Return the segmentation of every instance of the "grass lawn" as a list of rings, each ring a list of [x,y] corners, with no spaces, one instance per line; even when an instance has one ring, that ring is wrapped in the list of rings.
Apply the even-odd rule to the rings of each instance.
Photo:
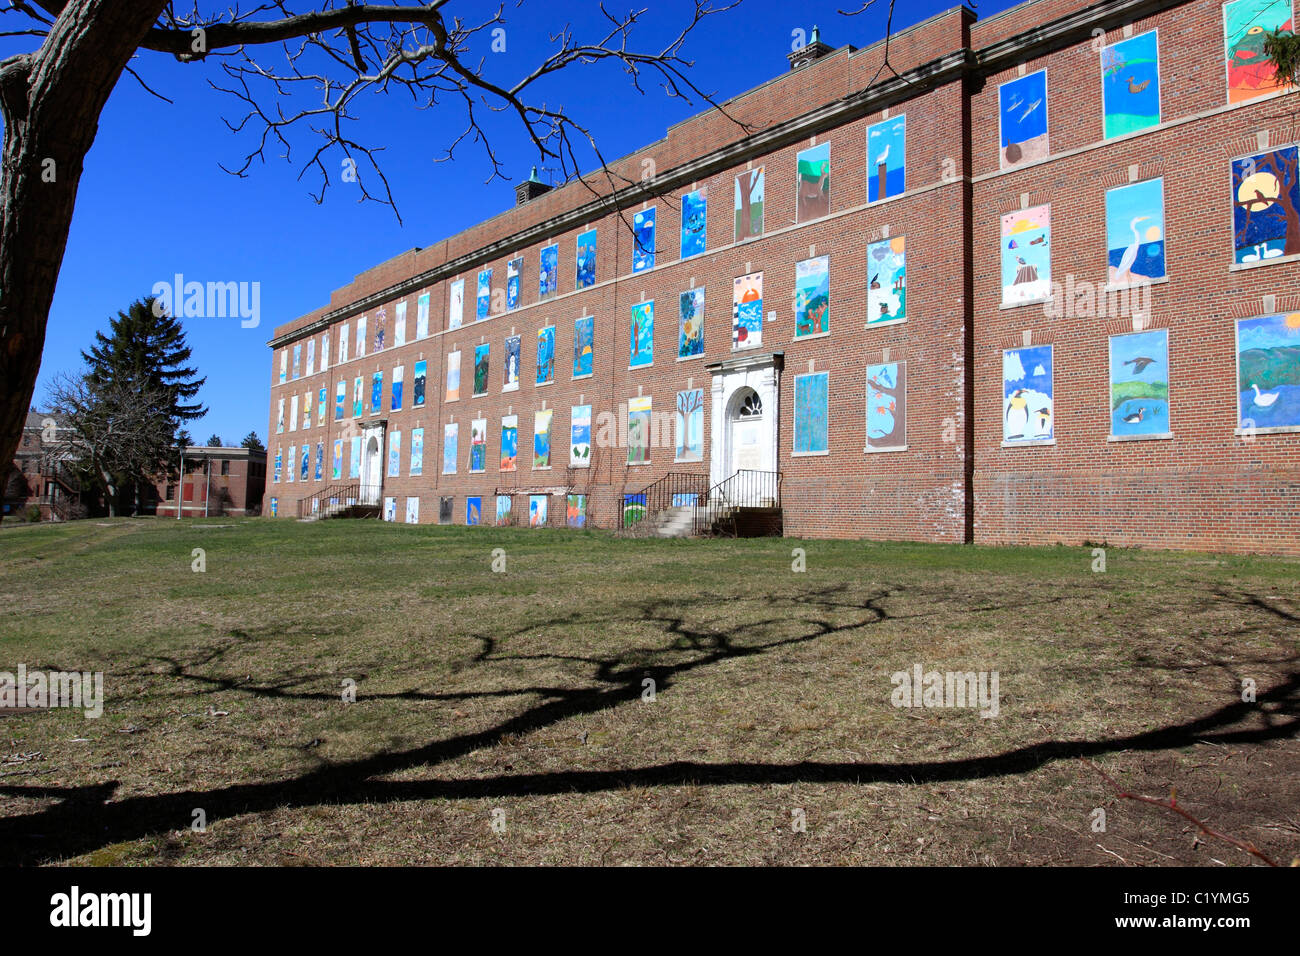
[[[700,541],[622,540],[594,532],[224,519],[196,521],[113,519],[57,526],[0,526],[0,669],[104,671],[106,705],[99,720],[68,709],[0,710],[0,863],[151,864],[626,864],[1250,864],[1256,860],[1165,810],[1118,798],[1085,757],[1136,793],[1167,798],[1285,864],[1300,856],[1300,561],[1112,550],[1100,574],[1088,549],[1006,549],[781,539]],[[895,708],[891,674],[924,670],[999,672],[1000,711],[991,719],[970,708]],[[806,573],[792,571],[793,548],[806,549]],[[1258,702],[1241,701],[1245,678],[1257,682]],[[192,571],[193,548],[205,549],[206,572]],[[1106,810],[1105,832],[1093,831],[1097,807]],[[205,833],[190,827],[198,809],[207,817]],[[342,700],[346,681],[355,681],[356,703]]]

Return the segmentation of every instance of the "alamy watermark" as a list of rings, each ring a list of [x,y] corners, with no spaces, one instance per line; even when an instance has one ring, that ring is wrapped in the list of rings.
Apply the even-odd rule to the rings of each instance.
[[[155,283],[152,289],[154,300],[153,310],[157,316],[166,315],[189,318],[216,318],[239,317],[243,328],[256,328],[260,323],[260,282],[211,282],[185,281],[183,275],[178,273],[172,282],[162,281]]]
[[[910,671],[897,671],[890,677],[894,688],[891,695],[892,706],[899,708],[979,708],[981,718],[996,718],[1000,713],[999,671],[924,671],[923,665],[916,663]]]
[[[58,708],[83,709],[87,718],[99,718],[103,712],[103,672],[28,671],[26,665],[20,664],[16,673],[0,671],[0,708]]]

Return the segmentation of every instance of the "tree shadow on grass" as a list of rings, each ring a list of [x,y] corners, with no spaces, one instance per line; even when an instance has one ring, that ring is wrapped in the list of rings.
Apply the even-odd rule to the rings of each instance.
[[[289,779],[115,799],[116,781],[87,786],[0,786],[0,795],[58,801],[42,810],[0,818],[0,865],[26,865],[61,860],[106,846],[185,828],[195,808],[203,808],[208,822],[245,814],[324,805],[533,796],[681,785],[768,785],[800,782],[929,784],[1026,773],[1060,759],[1183,748],[1200,742],[1248,744],[1293,737],[1300,733],[1300,670],[1293,669],[1252,703],[1236,702],[1184,722],[1132,734],[1088,740],[1045,740],[996,754],[952,760],[901,762],[809,762],[788,763],[676,761],[636,768],[501,775],[475,779],[396,781],[381,778],[420,768],[434,768],[501,741],[641,699],[642,679],[652,677],[660,694],[686,674],[739,658],[753,659],[896,619],[884,602],[920,598],[922,589],[890,587],[859,600],[841,585],[772,601],[770,615],[729,631],[692,626],[686,612],[705,601],[657,600],[634,605],[618,623],[649,622],[671,638],[667,643],[605,656],[499,653],[511,640],[566,620],[529,625],[506,638],[472,635],[482,647],[466,666],[549,660],[591,666],[596,686],[531,686],[479,692],[367,695],[368,700],[450,700],[512,696],[537,696],[538,702],[484,730],[457,735],[414,748],[318,766]],[[308,675],[257,686],[237,677],[194,673],[188,666],[168,657],[169,676],[197,682],[207,692],[228,691],[289,700],[338,700],[337,695],[305,690]],[[1295,616],[1250,594],[1219,591],[1218,598],[1269,615],[1289,629],[1299,624]],[[219,652],[202,657],[205,667],[221,658]],[[669,654],[686,657],[672,662],[654,661]],[[1253,715],[1259,726],[1238,726]]]

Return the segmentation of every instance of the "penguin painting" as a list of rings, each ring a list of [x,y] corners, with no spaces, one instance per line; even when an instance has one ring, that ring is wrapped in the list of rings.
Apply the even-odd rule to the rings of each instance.
[[[1007,410],[1004,419],[1004,433],[1006,440],[1024,439],[1029,419],[1028,402],[1025,396],[1026,390],[1022,388],[1014,390],[1009,397]]]
[[[1049,435],[1051,430],[1052,414],[1050,408],[1046,407],[1038,408],[1034,413],[1034,419],[1036,427],[1036,434],[1040,436]]]

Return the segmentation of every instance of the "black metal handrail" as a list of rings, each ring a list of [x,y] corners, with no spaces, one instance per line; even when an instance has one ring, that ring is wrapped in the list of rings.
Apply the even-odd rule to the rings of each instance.
[[[623,530],[634,524],[644,521],[665,510],[675,507],[695,507],[708,492],[708,477],[701,474],[671,472],[637,492],[624,492],[623,505],[619,510],[619,529]],[[678,504],[679,499],[691,498],[690,504]]]
[[[780,509],[782,473],[778,471],[762,471],[742,468],[733,475],[710,488],[703,500],[698,501],[694,511],[693,533],[700,534],[710,529],[720,521],[734,521],[735,512],[743,508],[766,509]]]
[[[315,514],[319,517],[327,517],[333,507],[335,512],[346,510],[349,500],[355,503],[360,503],[361,495],[361,484],[357,482],[342,484],[335,484],[298,502],[298,517],[303,518],[309,517]],[[332,507],[329,503],[333,499],[337,499],[337,505]]]

